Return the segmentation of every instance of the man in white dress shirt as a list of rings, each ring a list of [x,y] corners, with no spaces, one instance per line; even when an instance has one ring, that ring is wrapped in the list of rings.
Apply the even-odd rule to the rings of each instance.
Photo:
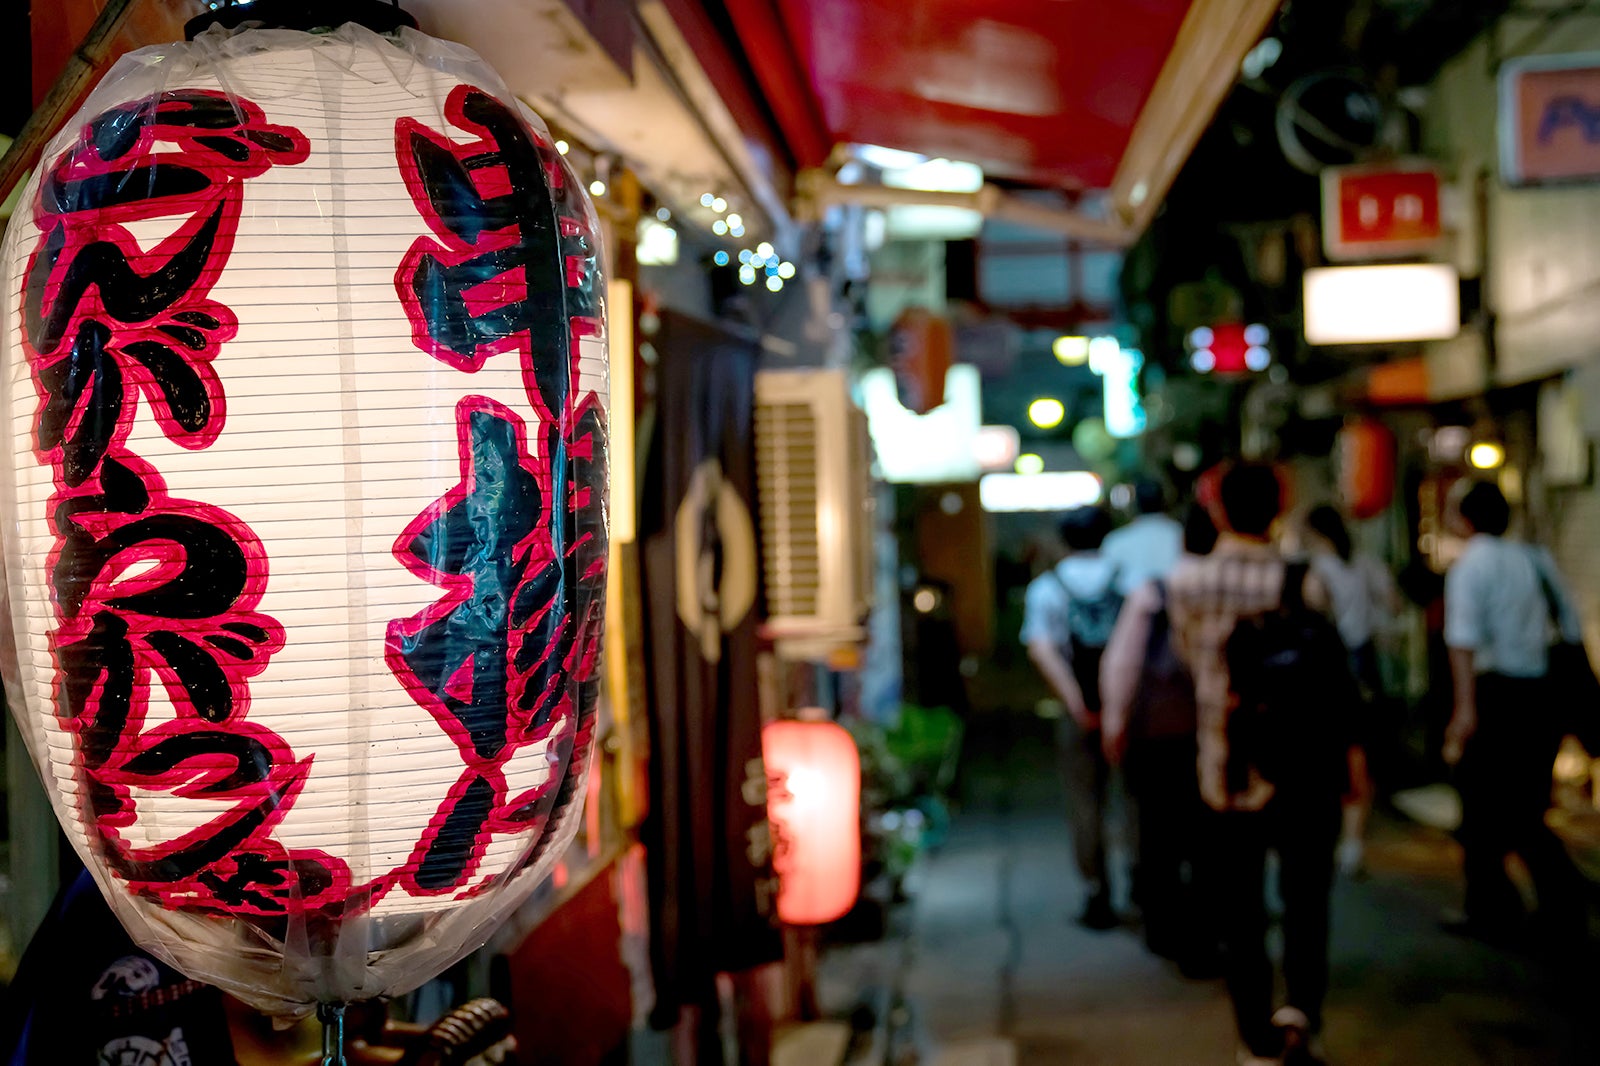
[[[1101,556],[1117,568],[1119,591],[1126,597],[1149,582],[1165,577],[1177,563],[1183,548],[1183,528],[1180,522],[1166,514],[1167,499],[1163,486],[1152,478],[1141,478],[1134,485],[1134,500],[1137,516],[1126,525],[1107,535],[1101,549]]]
[[[1581,641],[1581,625],[1564,582],[1548,552],[1505,537],[1511,511],[1496,486],[1480,482],[1467,491],[1458,506],[1459,520],[1471,539],[1445,579],[1445,643],[1449,646],[1455,692],[1454,712],[1445,736],[1444,759],[1456,766],[1463,811],[1460,838],[1464,849],[1465,919],[1459,930],[1494,940],[1519,935],[1526,917],[1520,895],[1504,869],[1507,854],[1519,854],[1533,878],[1538,899],[1535,932],[1556,942],[1581,937],[1586,926],[1582,879],[1561,842],[1543,820],[1550,803],[1552,768],[1564,731],[1555,693],[1546,684],[1553,622],[1565,641]]]
[[[1113,908],[1106,866],[1106,825],[1110,812],[1108,802],[1111,775],[1101,739],[1100,661],[1123,602],[1117,587],[1117,568],[1099,552],[1111,523],[1109,514],[1099,507],[1084,507],[1066,513],[1059,528],[1068,554],[1057,566],[1036,578],[1026,589],[1023,626],[1020,638],[1032,660],[1068,713],[1059,726],[1058,745],[1067,792],[1069,820],[1079,869],[1086,885],[1086,902],[1079,922],[1092,930],[1109,930],[1121,921]]]

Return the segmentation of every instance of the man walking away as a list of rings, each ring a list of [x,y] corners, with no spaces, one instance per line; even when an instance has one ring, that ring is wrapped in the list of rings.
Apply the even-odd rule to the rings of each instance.
[[[1098,552],[1111,525],[1109,515],[1097,506],[1068,511],[1059,528],[1068,553],[1060,564],[1036,578],[1026,590],[1022,638],[1029,655],[1067,711],[1059,737],[1075,853],[1088,896],[1080,921],[1087,927],[1101,931],[1118,925],[1106,873],[1106,831],[1110,770],[1103,753],[1100,730],[1099,669],[1123,599],[1117,587],[1117,568]]]
[[[1126,525],[1107,535],[1101,550],[1101,555],[1118,568],[1118,586],[1124,597],[1153,580],[1166,577],[1183,553],[1183,525],[1166,513],[1167,495],[1162,483],[1145,475],[1134,482],[1134,502],[1137,516]]]
[[[1179,650],[1195,677],[1198,729],[1198,769],[1202,798],[1214,812],[1212,858],[1221,921],[1225,976],[1242,1045],[1240,1064],[1317,1062],[1310,1043],[1319,1028],[1328,979],[1329,900],[1345,779],[1345,748],[1337,720],[1353,703],[1345,651],[1330,620],[1322,616],[1327,593],[1304,566],[1288,566],[1269,538],[1283,503],[1276,472],[1261,464],[1238,464],[1221,479],[1220,494],[1226,529],[1209,557],[1183,559],[1171,575],[1169,609]],[[1282,901],[1283,973],[1288,1005],[1274,1013],[1274,969],[1267,947],[1268,913],[1265,896],[1265,861],[1268,850],[1278,854],[1278,894]]]
[[[1543,820],[1550,803],[1552,766],[1565,729],[1558,713],[1561,695],[1551,691],[1547,676],[1552,622],[1567,642],[1581,641],[1581,625],[1564,582],[1548,552],[1505,537],[1511,512],[1498,487],[1480,482],[1465,493],[1456,510],[1468,544],[1445,578],[1445,640],[1449,649],[1455,692],[1454,711],[1445,735],[1444,760],[1456,766],[1463,816],[1460,830],[1466,886],[1465,920],[1450,924],[1460,931],[1497,941],[1519,934],[1526,919],[1521,898],[1504,867],[1508,854],[1520,855],[1533,878],[1537,899],[1534,932],[1553,945],[1584,936],[1586,920],[1582,880],[1563,845]]]

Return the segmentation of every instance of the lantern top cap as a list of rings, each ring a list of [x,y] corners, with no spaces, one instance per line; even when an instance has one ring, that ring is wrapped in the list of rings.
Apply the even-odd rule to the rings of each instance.
[[[248,23],[274,28],[308,31],[331,30],[348,23],[356,23],[380,34],[392,33],[403,27],[417,29],[415,17],[399,8],[398,0],[257,0],[243,4],[230,1],[185,23],[185,39],[194,40],[198,34],[214,26],[221,26],[232,31]]]

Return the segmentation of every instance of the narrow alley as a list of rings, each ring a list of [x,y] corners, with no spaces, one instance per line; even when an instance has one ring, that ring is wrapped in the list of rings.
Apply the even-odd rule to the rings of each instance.
[[[0,700],[0,1066],[1600,1066],[1600,228],[1600,0],[19,0],[0,23]]]
[[[890,1048],[891,1062],[917,1054],[937,1066],[1187,1066],[1226,1061],[1236,1040],[1222,982],[1184,979],[1172,965],[1146,952],[1135,928],[1093,933],[1076,924],[1082,888],[1073,864],[1047,722],[997,718],[972,730],[960,788],[962,803],[946,841],[914,875],[896,940],[834,954],[834,977],[864,964],[858,950],[893,960],[878,975],[895,984],[903,1009]],[[1592,963],[1551,964],[1442,932],[1438,917],[1458,902],[1459,854],[1448,835],[1390,816],[1375,819],[1363,878],[1338,882],[1333,900],[1332,977],[1325,1036],[1329,1059],[1350,1066],[1544,1066],[1600,1062],[1600,1042],[1590,1021],[1600,978]]]

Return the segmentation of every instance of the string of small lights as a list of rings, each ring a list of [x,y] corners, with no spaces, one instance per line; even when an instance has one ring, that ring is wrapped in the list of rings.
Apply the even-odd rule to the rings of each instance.
[[[760,284],[775,294],[798,275],[797,264],[783,258],[769,241],[761,241],[753,247],[719,248],[712,253],[711,262],[718,267],[729,267],[737,260],[739,265],[737,275],[742,285],[750,287]],[[555,148],[570,160],[579,173],[591,178],[588,187],[590,194],[597,199],[605,197],[609,191],[608,179],[613,165],[612,158],[602,153],[589,153],[575,147],[566,138],[557,138]],[[711,233],[718,238],[740,240],[749,233],[744,217],[727,196],[708,191],[699,196],[698,206],[714,214],[709,226]],[[675,216],[669,207],[661,205],[641,225],[641,234],[645,226],[669,228]],[[660,245],[664,249],[670,245],[670,254],[661,262],[670,262],[676,259],[676,232]],[[703,226],[704,215],[699,220]]]

